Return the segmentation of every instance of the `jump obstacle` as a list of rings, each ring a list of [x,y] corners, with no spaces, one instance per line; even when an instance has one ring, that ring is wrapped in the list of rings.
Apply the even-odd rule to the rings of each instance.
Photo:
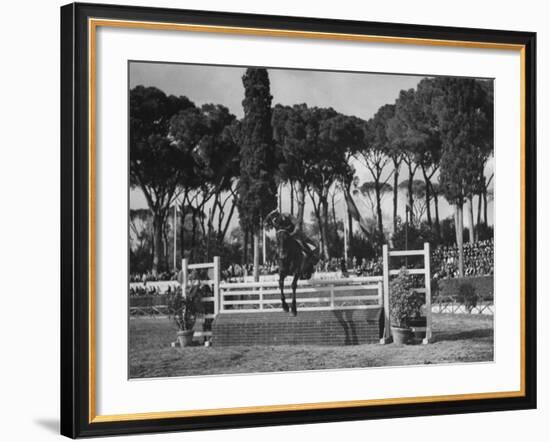
[[[298,315],[294,317],[282,311],[278,281],[242,282],[222,282],[219,256],[209,263],[190,264],[187,259],[183,259],[180,282],[184,291],[194,282],[188,277],[192,270],[206,270],[209,278],[199,281],[212,287],[212,295],[202,300],[211,305],[210,312],[203,316],[212,329],[195,331],[194,337],[209,338],[214,346],[299,344],[310,345],[337,345],[371,343],[387,344],[392,342],[390,323],[390,278],[399,274],[400,270],[391,267],[393,257],[423,256],[423,268],[407,268],[410,275],[423,275],[424,287],[415,290],[425,296],[424,312],[426,317],[426,327],[416,327],[414,331],[425,332],[424,345],[432,341],[431,279],[430,274],[430,244],[425,242],[422,250],[389,250],[387,245],[383,245],[383,272],[380,276],[301,280],[296,291],[297,297]],[[285,292],[290,291],[291,277],[285,283]]]

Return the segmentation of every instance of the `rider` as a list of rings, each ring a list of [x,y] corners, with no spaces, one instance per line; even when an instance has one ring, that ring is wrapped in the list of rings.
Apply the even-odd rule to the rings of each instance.
[[[296,241],[303,251],[308,257],[313,257],[316,247],[303,233],[300,229],[297,220],[291,215],[287,213],[279,213],[276,209],[267,215],[265,222],[269,227],[270,223],[276,230],[286,230],[292,238]]]

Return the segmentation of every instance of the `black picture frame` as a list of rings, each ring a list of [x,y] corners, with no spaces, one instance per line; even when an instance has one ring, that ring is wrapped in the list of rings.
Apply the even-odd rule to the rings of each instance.
[[[61,392],[61,433],[70,438],[152,432],[231,428],[415,416],[536,408],[536,63],[536,33],[525,32],[322,19],[141,7],[74,3],[61,7]],[[521,45],[524,52],[524,215],[524,269],[522,285],[524,290],[524,395],[519,396],[349,407],[327,408],[315,410],[279,411],[192,417],[173,417],[95,422],[90,417],[90,315],[89,294],[91,248],[88,234],[90,226],[89,153],[87,147],[90,134],[88,125],[89,117],[89,31],[88,22],[90,18],[239,27],[244,28],[289,30],[306,32],[384,36],[404,38]]]

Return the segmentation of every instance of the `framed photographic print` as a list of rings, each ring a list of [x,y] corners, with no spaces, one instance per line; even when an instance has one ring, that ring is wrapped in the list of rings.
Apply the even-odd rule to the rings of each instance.
[[[61,433],[72,437],[289,424],[535,408],[536,404],[536,202],[535,33],[73,3],[61,8]]]

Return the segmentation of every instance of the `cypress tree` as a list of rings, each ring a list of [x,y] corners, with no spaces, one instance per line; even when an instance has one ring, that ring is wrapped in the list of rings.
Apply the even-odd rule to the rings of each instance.
[[[259,280],[259,242],[262,219],[276,207],[276,185],[274,176],[276,168],[271,120],[272,114],[271,107],[272,97],[270,93],[270,83],[267,70],[259,68],[248,68],[242,79],[245,91],[245,96],[243,102],[244,116],[241,127],[240,178],[238,190],[238,205],[241,228],[245,232],[251,232],[253,236],[254,249],[254,280]]]

